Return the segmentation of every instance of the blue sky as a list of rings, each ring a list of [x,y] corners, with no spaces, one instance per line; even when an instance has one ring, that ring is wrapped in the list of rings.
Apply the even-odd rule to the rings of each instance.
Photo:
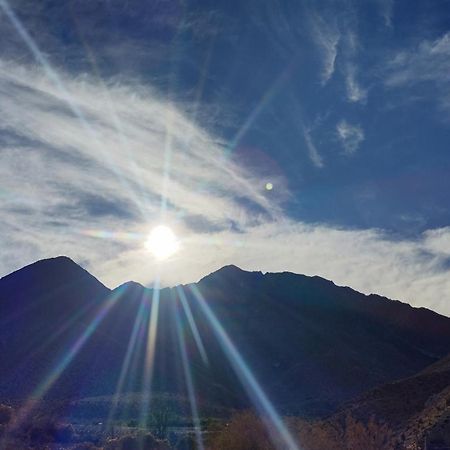
[[[0,1],[0,201],[2,226],[0,268],[2,275],[36,259],[66,253],[113,286],[131,278],[150,284],[159,269],[166,284],[193,281],[224,264],[234,263],[253,270],[284,270],[321,275],[365,292],[377,292],[448,313],[450,240],[449,176],[450,98],[450,2],[386,0],[346,1],[124,1]],[[180,238],[180,253],[158,268],[141,245],[152,225],[168,222]]]

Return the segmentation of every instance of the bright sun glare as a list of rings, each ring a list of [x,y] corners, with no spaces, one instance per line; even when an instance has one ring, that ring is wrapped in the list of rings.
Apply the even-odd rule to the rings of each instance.
[[[179,243],[173,231],[168,227],[164,225],[157,225],[151,232],[145,244],[146,249],[150,251],[154,255],[156,259],[161,260],[166,259],[175,253],[176,253],[179,248]]]

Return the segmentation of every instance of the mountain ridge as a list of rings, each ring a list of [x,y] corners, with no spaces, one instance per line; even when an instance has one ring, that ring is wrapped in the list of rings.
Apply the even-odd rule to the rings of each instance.
[[[180,317],[194,377],[202,387],[200,395],[206,402],[233,407],[249,406],[246,395],[227,359],[221,343],[204,314],[194,293],[198,290],[260,381],[269,396],[282,411],[310,415],[328,414],[352,397],[377,385],[418,372],[450,352],[450,319],[429,310],[379,296],[362,294],[348,287],[341,287],[326,279],[287,272],[276,273],[248,272],[234,266],[226,266],[194,283],[161,289],[154,368],[154,384],[156,389],[186,395],[185,386],[179,379],[181,357],[176,336],[176,317]],[[88,336],[45,395],[60,397],[109,395],[115,391],[134,329],[141,330],[134,344],[126,388],[127,392],[139,392],[145,384],[143,378],[147,341],[146,336],[152,312],[153,290],[134,282],[127,282],[111,291],[70,259],[61,257],[30,265],[0,280],[0,352],[6,368],[0,375],[0,398],[28,395],[80,339]],[[195,336],[179,298],[181,289],[198,330]],[[203,341],[210,365],[205,366],[198,350],[198,337]]]

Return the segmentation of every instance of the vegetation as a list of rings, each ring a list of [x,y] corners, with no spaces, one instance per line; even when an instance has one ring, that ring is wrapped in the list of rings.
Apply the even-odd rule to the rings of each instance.
[[[260,419],[251,411],[237,412],[232,418],[230,422],[224,425],[222,429],[216,433],[213,433],[207,444],[208,450],[275,450],[275,447],[272,445],[266,428]]]

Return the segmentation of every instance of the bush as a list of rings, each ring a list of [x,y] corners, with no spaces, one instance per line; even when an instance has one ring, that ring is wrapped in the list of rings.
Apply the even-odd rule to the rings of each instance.
[[[232,418],[229,424],[225,425],[221,430],[216,433],[209,440],[207,448],[211,450],[275,450],[275,448],[271,443],[267,429],[260,419],[252,411],[246,411],[235,414]]]

